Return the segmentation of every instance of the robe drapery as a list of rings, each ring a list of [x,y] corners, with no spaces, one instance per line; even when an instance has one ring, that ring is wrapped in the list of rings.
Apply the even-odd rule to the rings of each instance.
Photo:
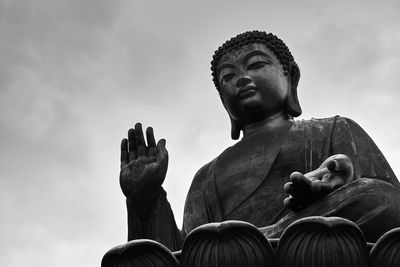
[[[296,121],[291,125],[247,136],[233,146],[227,149],[218,157],[201,168],[194,177],[186,199],[182,233],[177,229],[171,209],[166,199],[166,193],[162,192],[147,222],[143,222],[128,205],[128,229],[131,238],[150,238],[161,242],[173,250],[179,250],[183,237],[196,227],[205,223],[229,220],[240,220],[249,222],[260,228],[266,226],[263,230],[267,237],[278,237],[285,227],[293,221],[302,217],[315,215],[344,217],[357,223],[365,233],[368,241],[373,241],[389,229],[400,225],[400,185],[392,170],[383,155],[368,135],[352,120],[338,116],[330,118]],[[284,184],[289,181],[290,174],[296,171],[304,173],[317,169],[324,160],[333,154],[345,154],[352,160],[354,168],[354,181],[338,189],[299,212],[293,212],[283,207],[283,200],[288,196],[283,190]]]

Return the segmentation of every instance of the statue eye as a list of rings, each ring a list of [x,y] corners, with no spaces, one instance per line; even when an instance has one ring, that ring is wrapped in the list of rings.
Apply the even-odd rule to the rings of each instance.
[[[227,74],[222,76],[222,81],[225,82],[225,83],[230,81],[235,75],[234,73],[229,73]]]
[[[253,63],[252,63],[248,65],[247,69],[252,70],[259,69],[265,66],[266,65],[270,65],[270,63],[265,61],[258,61]]]

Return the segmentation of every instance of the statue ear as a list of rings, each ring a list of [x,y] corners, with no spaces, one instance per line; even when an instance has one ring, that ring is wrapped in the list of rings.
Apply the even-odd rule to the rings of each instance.
[[[292,117],[296,117],[300,115],[301,115],[302,111],[299,102],[297,95],[297,88],[300,77],[300,70],[297,64],[293,61],[291,61],[288,66],[289,70],[288,70],[290,78],[290,90],[288,98],[287,106],[288,112]]]

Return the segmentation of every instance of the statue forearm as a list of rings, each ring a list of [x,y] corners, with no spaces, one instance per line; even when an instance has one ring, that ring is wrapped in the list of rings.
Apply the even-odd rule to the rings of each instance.
[[[165,191],[161,188],[157,194],[157,197],[151,206],[147,203],[142,203],[134,202],[128,199],[127,200],[128,226],[128,241],[135,239],[152,239],[162,243],[172,251],[180,249],[182,242],[182,235],[179,229],[177,228],[172,210],[167,200]]]
[[[126,199],[127,210],[127,214],[128,236],[128,241],[130,241],[134,239],[139,239],[148,238],[147,228],[146,226],[148,223],[148,216],[143,216],[141,212],[137,209],[130,199]]]

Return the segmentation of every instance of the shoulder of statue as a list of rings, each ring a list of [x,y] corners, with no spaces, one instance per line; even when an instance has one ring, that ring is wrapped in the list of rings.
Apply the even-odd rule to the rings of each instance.
[[[328,148],[335,145],[335,144],[352,143],[353,136],[352,132],[356,129],[362,129],[352,120],[345,117],[337,116],[332,117],[322,118],[312,118],[308,120],[301,120],[297,121],[292,128],[292,134],[300,138],[304,138],[305,142],[313,142],[313,148],[320,146],[314,146],[319,143],[323,147]],[[320,156],[326,156],[323,152]],[[327,153],[330,151],[323,151]]]
[[[201,167],[197,172],[194,177],[191,184],[189,191],[189,193],[202,189],[208,180],[208,179],[214,175],[215,167],[216,164],[218,159],[219,158],[225,153],[234,147],[235,146],[231,146],[231,147],[226,148],[220,155]]]
[[[336,115],[336,116],[324,118],[311,118],[308,122],[314,124],[318,126],[319,125],[333,125],[337,123],[338,122],[346,120],[347,118]]]
[[[206,182],[210,174],[213,170],[214,164],[215,166],[216,159],[214,159],[203,166],[198,170],[193,179],[189,191],[195,191],[202,188],[204,183]]]
[[[321,123],[330,124],[331,124],[333,129],[340,129],[340,131],[347,131],[352,134],[353,138],[357,138],[357,136],[361,136],[365,137],[366,136],[370,139],[368,135],[357,122],[349,118],[340,116],[339,117],[338,115],[333,117],[324,119],[320,119]]]
[[[312,128],[320,128],[320,129],[324,128],[328,128],[333,129],[339,127],[345,126],[347,127],[351,125],[351,126],[355,126],[360,127],[356,122],[351,119],[337,115],[336,116],[324,118],[312,118],[308,120],[299,120],[295,121],[295,128],[309,127]]]
[[[321,118],[313,118],[306,120],[305,119],[301,120],[295,120],[294,124],[291,130],[292,132],[301,131],[305,131],[306,128],[307,130],[312,132],[314,130],[322,129],[326,130],[331,129],[331,130],[335,127],[337,123],[345,122],[346,118],[339,116],[333,116],[335,117]]]

